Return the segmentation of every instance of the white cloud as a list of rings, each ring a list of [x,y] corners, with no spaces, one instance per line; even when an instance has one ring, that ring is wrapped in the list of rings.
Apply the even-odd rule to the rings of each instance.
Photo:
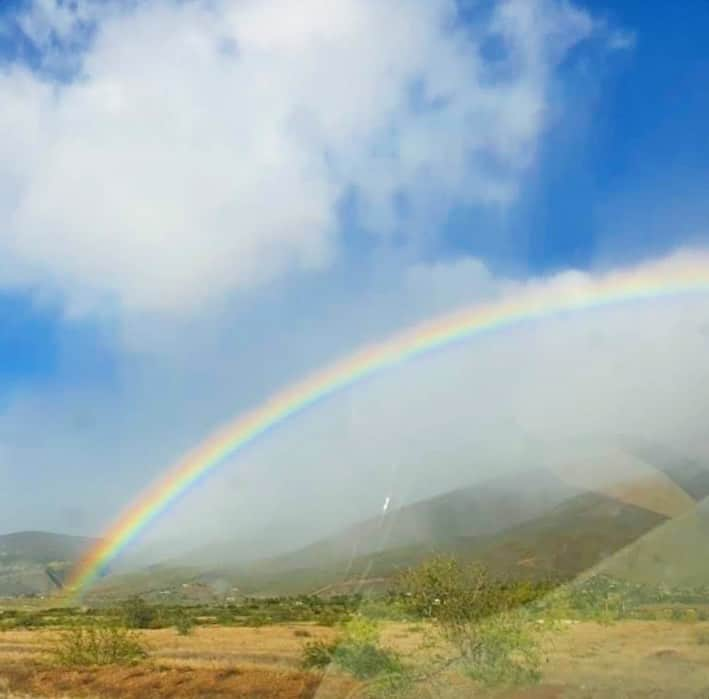
[[[21,22],[27,34],[44,52],[45,64],[35,72],[14,63],[0,68],[0,213],[0,280],[61,292],[75,311],[111,305],[121,309],[184,312],[291,271],[325,266],[338,253],[338,207],[344,195],[354,191],[361,219],[373,233],[422,229],[453,202],[500,204],[513,198],[521,171],[531,162],[550,107],[548,95],[557,61],[593,29],[590,17],[565,2],[508,0],[498,3],[491,17],[466,30],[454,22],[453,1],[375,0],[266,0],[71,4],[41,0]],[[493,37],[505,47],[501,61],[484,61],[480,48]],[[397,208],[402,196],[411,204],[405,216]]]

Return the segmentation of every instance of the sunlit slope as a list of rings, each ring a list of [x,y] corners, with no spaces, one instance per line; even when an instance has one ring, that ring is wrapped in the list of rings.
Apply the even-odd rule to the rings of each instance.
[[[651,531],[598,566],[593,572],[601,572],[618,578],[640,583],[696,586],[709,585],[709,499],[704,499],[694,510],[674,519]]]
[[[55,591],[60,587],[66,574],[84,552],[95,541],[91,539],[44,532],[19,532],[0,536],[0,596],[15,596],[31,594],[45,594]]]
[[[634,454],[664,473],[688,495],[698,502],[709,496],[709,469],[708,464],[697,458],[691,458],[671,448],[653,441],[636,437],[621,437],[621,443],[629,453]]]
[[[548,460],[548,467],[560,478],[579,489],[602,493],[620,501],[662,514],[667,517],[675,517],[693,509],[697,501],[692,492],[701,492],[702,478],[709,473],[699,469],[688,474],[683,464],[668,460],[665,452],[657,453],[649,449],[637,452],[620,446],[610,446],[601,448],[579,448],[573,456],[551,456]]]

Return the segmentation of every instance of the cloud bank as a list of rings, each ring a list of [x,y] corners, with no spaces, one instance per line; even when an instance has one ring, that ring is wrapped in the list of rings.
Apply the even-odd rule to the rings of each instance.
[[[23,60],[0,62],[0,219],[0,283],[37,287],[61,294],[72,311],[108,309],[185,313],[286,274],[322,268],[338,256],[347,225],[379,239],[397,237],[411,243],[428,234],[453,203],[500,207],[514,198],[521,174],[533,163],[538,140],[559,106],[553,99],[556,68],[572,48],[594,32],[592,18],[564,1],[503,0],[465,25],[453,0],[308,0],[109,2],[45,0],[33,3],[17,23],[38,58],[31,67]]]

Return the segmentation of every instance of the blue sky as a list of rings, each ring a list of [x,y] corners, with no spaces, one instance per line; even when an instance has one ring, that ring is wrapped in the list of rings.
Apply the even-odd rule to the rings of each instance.
[[[348,348],[422,317],[485,298],[498,283],[546,278],[572,268],[589,272],[666,255],[680,246],[707,243],[709,75],[709,5],[702,0],[649,4],[641,1],[489,2],[462,7],[451,26],[450,4],[343,0],[324,13],[316,0],[288,35],[287,5],[278,0],[238,13],[223,3],[11,2],[0,8],[0,100],[10,105],[0,129],[0,217],[8,223],[0,232],[0,408],[7,424],[2,429],[17,491],[51,468],[48,454],[35,454],[13,429],[20,420],[45,424],[46,451],[73,462],[70,470],[78,484],[54,509],[43,502],[39,527],[93,528],[162,466],[214,424],[289,379]],[[36,501],[26,496],[0,522],[0,529],[31,525]],[[101,506],[83,512],[82,494],[98,487],[107,491]],[[81,438],[86,438],[86,463],[75,461]],[[235,45],[229,57],[204,47]],[[387,48],[392,16],[400,29]],[[104,471],[95,463],[109,452]],[[64,410],[74,417],[61,427]]]
[[[574,97],[568,117],[546,137],[537,175],[516,208],[500,222],[501,236],[482,252],[505,263],[541,270],[571,266],[588,267],[599,252],[611,247],[616,254],[633,257],[662,252],[688,240],[705,239],[704,224],[709,206],[701,192],[706,191],[709,144],[706,126],[709,104],[706,80],[709,63],[705,37],[709,26],[709,6],[700,0],[683,3],[666,3],[650,6],[643,2],[588,2],[583,5],[634,37],[632,48],[624,52],[600,55],[581,46],[563,68],[570,81],[566,88]],[[457,249],[469,250],[464,232],[475,220],[475,212],[457,214],[445,242]],[[681,220],[674,221],[678,209]],[[627,216],[627,229],[621,224]]]

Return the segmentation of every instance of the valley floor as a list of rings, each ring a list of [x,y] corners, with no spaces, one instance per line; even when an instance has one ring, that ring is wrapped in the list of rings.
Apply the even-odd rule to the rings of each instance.
[[[329,640],[335,635],[334,629],[305,624],[292,624],[257,628],[199,627],[189,636],[179,636],[171,629],[144,632],[151,651],[149,661],[134,666],[79,670],[54,667],[46,660],[46,648],[52,637],[52,631],[6,631],[0,635],[0,699],[42,697],[62,698],[191,699],[232,697],[340,699],[361,697],[360,683],[350,677],[333,673],[322,675],[300,671],[298,663],[304,643],[316,639]],[[548,637],[542,683],[536,687],[488,694],[461,678],[449,678],[417,696],[451,697],[503,697],[507,699],[588,699],[595,697],[614,699],[707,699],[709,695],[709,623],[657,621],[624,621],[609,625],[587,622],[574,623]],[[413,658],[422,642],[421,627],[390,623],[382,637],[383,644],[397,649],[405,658]]]

